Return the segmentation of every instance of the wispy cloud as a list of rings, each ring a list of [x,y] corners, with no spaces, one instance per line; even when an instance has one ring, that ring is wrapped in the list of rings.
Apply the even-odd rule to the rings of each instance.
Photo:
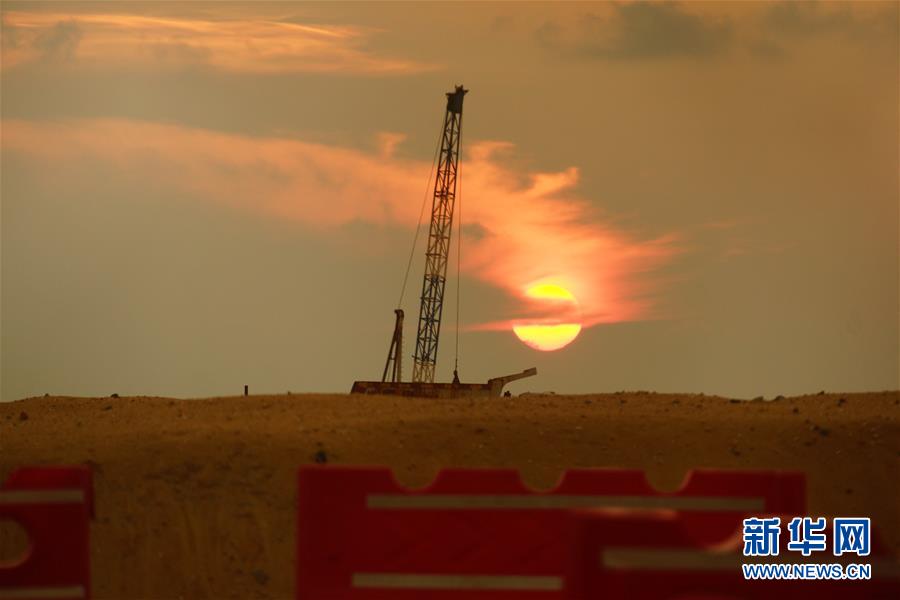
[[[137,177],[165,181],[200,198],[325,229],[356,221],[410,227],[416,223],[428,164],[394,157],[385,150],[370,152],[291,139],[247,137],[170,125],[124,120],[84,120],[59,123],[24,121],[3,122],[3,150],[47,163],[57,172],[101,163]],[[513,149],[507,142],[482,142],[469,145],[462,169],[466,243],[461,265],[463,273],[501,289],[518,302],[515,317],[545,317],[525,293],[536,282],[562,285],[577,297],[585,326],[653,317],[658,281],[655,272],[677,253],[678,239],[674,234],[645,240],[618,228],[575,192],[579,176],[575,167],[560,172],[524,173],[503,165],[498,156]],[[481,328],[511,328],[511,321],[476,324]],[[398,142],[389,136],[388,148]]]
[[[763,14],[762,23],[766,29],[776,33],[798,36],[824,35],[838,33],[859,39],[887,36],[897,39],[897,2],[883,3],[782,2],[767,6]]]
[[[250,19],[210,20],[125,14],[4,11],[3,16],[3,67],[8,68],[39,61],[66,60],[88,65],[135,67],[177,68],[200,65],[233,72],[277,73],[296,72],[339,72],[355,74],[402,74],[426,70],[433,67],[413,60],[380,56],[366,49],[366,44],[377,31],[361,27],[305,24],[275,19]]]
[[[769,60],[786,58],[789,53],[787,46],[812,38],[835,35],[842,35],[861,43],[880,46],[886,40],[896,43],[898,8],[897,2],[837,2],[793,1],[757,3],[728,3],[629,1],[592,6],[591,12],[572,14],[545,21],[534,28],[536,41],[550,51],[571,58],[642,62],[676,59],[707,59],[720,56],[735,50],[748,51],[752,56]]]
[[[728,48],[732,39],[732,28],[729,22],[694,14],[673,3],[635,2],[614,4],[599,14],[593,13],[585,14],[576,21],[564,25],[552,22],[546,23],[537,30],[538,40],[549,47],[579,56],[617,60],[632,60],[687,57],[700,58],[719,54]]]
[[[753,32],[754,37],[749,43],[749,49],[756,56],[771,59],[782,59],[789,55],[786,43],[832,36],[843,36],[860,45],[879,46],[886,42],[896,45],[898,34],[898,3],[859,2],[855,3],[829,2],[782,2],[773,4],[765,4]]]

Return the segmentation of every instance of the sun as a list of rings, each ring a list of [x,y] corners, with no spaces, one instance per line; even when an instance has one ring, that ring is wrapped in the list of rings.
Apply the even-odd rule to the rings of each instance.
[[[565,347],[579,335],[582,325],[576,321],[580,320],[577,300],[567,289],[555,284],[544,283],[531,286],[525,291],[524,295],[548,317],[536,319],[532,322],[524,321],[513,325],[513,332],[525,344],[535,349],[543,351],[553,351]]]

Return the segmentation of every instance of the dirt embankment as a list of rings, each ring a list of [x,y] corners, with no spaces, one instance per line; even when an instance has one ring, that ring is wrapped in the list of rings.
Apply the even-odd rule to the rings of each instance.
[[[327,395],[254,396],[189,400],[158,398],[34,398],[0,405],[0,479],[16,466],[50,463],[87,463],[94,467],[97,517],[92,529],[93,578],[96,598],[293,597],[293,540],[296,466],[312,462],[321,450],[331,463],[390,465],[406,485],[426,485],[441,466],[499,466],[520,468],[526,482],[538,488],[549,488],[568,467],[628,467],[645,469],[654,485],[673,490],[691,467],[800,469],[807,472],[811,514],[870,516],[896,550],[900,545],[900,392],[864,394],[829,394],[742,403],[709,396],[630,393],[582,396],[530,396],[477,402]]]

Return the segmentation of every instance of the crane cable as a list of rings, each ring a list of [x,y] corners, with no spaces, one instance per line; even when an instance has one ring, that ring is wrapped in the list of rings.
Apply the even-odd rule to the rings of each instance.
[[[442,121],[441,133],[438,137],[430,169],[422,202],[408,261],[397,306],[401,310],[409,275],[410,272],[421,227],[431,182],[443,138],[443,118]]]
[[[456,212],[458,218],[457,223],[457,262],[456,291],[456,312],[455,335],[455,348],[454,373],[458,375],[459,341],[460,294],[461,277],[460,279],[461,259],[461,245],[462,233],[461,229],[462,221],[462,169],[460,157],[461,151],[461,147],[457,157],[457,182],[458,192],[456,198],[456,203],[457,207]],[[461,137],[461,114],[460,117],[460,130],[459,134]]]

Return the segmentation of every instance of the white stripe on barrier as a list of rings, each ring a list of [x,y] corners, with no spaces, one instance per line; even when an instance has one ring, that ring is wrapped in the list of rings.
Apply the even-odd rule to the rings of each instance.
[[[497,575],[400,574],[394,573],[354,573],[352,577],[352,586],[358,588],[371,588],[453,590],[531,590],[558,591],[563,589],[562,577],[550,576]]]
[[[85,492],[81,489],[59,489],[57,490],[0,490],[0,505],[7,504],[58,504],[81,503],[85,503]]]
[[[433,494],[411,495],[373,495],[367,496],[367,508],[374,509],[543,509],[600,508],[661,509],[707,511],[739,511],[752,512],[765,510],[764,498],[752,497],[653,496],[596,496],[564,495],[445,495]]]
[[[81,599],[86,597],[86,593],[83,586],[58,586],[54,587],[27,587],[5,588],[0,587],[0,600],[22,600],[27,599],[58,600]]]

